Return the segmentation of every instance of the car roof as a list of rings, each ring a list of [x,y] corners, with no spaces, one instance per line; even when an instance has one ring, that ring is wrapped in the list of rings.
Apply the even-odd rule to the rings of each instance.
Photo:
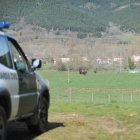
[[[6,33],[2,31],[0,31],[0,35],[5,36],[11,38],[15,40],[15,38],[13,36]]]
[[[4,32],[0,31],[0,35],[4,35]]]

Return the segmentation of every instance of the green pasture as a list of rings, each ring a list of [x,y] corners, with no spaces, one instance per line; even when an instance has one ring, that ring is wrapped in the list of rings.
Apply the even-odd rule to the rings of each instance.
[[[61,140],[65,139],[70,140],[72,139],[77,140],[85,139],[110,140],[140,140],[140,74],[129,74],[127,70],[120,73],[109,71],[98,71],[96,75],[93,70],[88,71],[87,75],[82,75],[77,72],[69,72],[69,84],[68,81],[68,71],[59,71],[48,69],[44,67],[44,70],[38,70],[39,73],[49,80],[50,86],[50,91],[51,101],[50,105],[49,114],[50,121],[61,122],[66,126],[52,130],[50,130],[39,137],[35,140],[41,139],[45,139],[47,137],[51,139],[56,139]],[[70,89],[72,94],[72,99],[70,102]],[[75,115],[71,119],[70,117],[71,113]],[[110,95],[110,101],[108,100]]]
[[[118,38],[116,39],[119,39],[123,41],[129,41],[134,40],[135,36],[130,35],[126,36],[121,35],[116,37]]]
[[[58,71],[54,70],[45,69],[43,70],[37,71],[47,79],[49,80],[51,89],[53,90],[57,89],[58,91],[53,91],[58,93],[59,91],[60,90],[65,90],[71,88],[76,91],[98,91],[96,90],[103,91],[104,89],[104,88],[108,90],[117,91],[115,90],[133,91],[137,88],[138,89],[140,89],[140,75],[139,73],[133,74],[129,74],[129,72],[128,71],[124,71],[121,73],[117,73],[117,71],[99,71],[95,74],[93,70],[88,71],[86,75],[79,74],[79,72],[78,71],[74,72],[69,72],[69,84],[68,81],[68,72],[66,71]]]
[[[75,72],[59,71],[49,69],[45,69],[45,67],[44,66],[44,70],[39,70],[38,72],[49,81],[50,87],[51,102],[59,102],[67,103],[72,102],[78,103],[85,102],[99,103],[118,102],[127,102],[140,101],[140,74],[138,73],[134,74],[127,72],[129,71],[124,71],[120,73],[117,73],[117,71],[99,71],[95,74],[93,70],[87,71],[89,72],[85,75],[79,74],[79,71]]]

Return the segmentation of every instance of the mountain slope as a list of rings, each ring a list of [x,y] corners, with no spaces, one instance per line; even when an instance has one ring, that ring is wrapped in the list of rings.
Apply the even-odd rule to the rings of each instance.
[[[24,24],[29,24],[42,27],[47,29],[48,30],[52,29],[57,30],[68,30],[80,32],[84,32],[93,33],[94,36],[101,36],[101,32],[106,30],[106,27],[109,26],[108,22],[112,22],[121,25],[121,29],[124,30],[128,29],[133,30],[138,33],[140,33],[140,15],[139,17],[140,9],[140,5],[135,3],[140,1],[136,0],[101,0],[48,0],[13,0],[4,0],[6,1],[1,1],[0,8],[0,14],[1,20],[7,20],[11,23],[13,24],[20,21],[22,17],[23,19],[24,17]],[[120,10],[116,10],[120,7],[127,4],[128,5],[129,3],[129,6]],[[93,3],[94,7],[90,7],[91,3]],[[86,6],[87,3],[89,3],[89,7]],[[113,2],[114,6],[111,6]]]

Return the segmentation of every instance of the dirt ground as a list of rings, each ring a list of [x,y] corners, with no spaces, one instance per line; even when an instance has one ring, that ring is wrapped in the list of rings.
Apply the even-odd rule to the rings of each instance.
[[[8,127],[8,140],[33,140],[31,139],[38,140],[68,140],[72,139],[76,140],[85,139],[103,139],[101,140],[107,139],[111,140],[113,137],[113,135],[117,133],[118,134],[125,133],[126,131],[126,129],[121,126],[115,119],[116,118],[107,118],[103,117],[97,118],[87,117],[77,114],[79,113],[73,112],[75,113],[70,113],[66,114],[62,113],[51,113],[49,117],[48,131],[45,133],[40,135],[36,135],[30,134],[27,127],[25,123],[21,122],[12,122]],[[101,136],[97,135],[101,133]]]

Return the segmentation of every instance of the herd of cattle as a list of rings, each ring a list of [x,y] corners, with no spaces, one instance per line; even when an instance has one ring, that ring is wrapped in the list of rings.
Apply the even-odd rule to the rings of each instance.
[[[84,74],[84,76],[87,72],[87,70],[81,70],[80,68],[79,73],[80,74]],[[97,73],[97,70],[94,70],[94,73]]]

